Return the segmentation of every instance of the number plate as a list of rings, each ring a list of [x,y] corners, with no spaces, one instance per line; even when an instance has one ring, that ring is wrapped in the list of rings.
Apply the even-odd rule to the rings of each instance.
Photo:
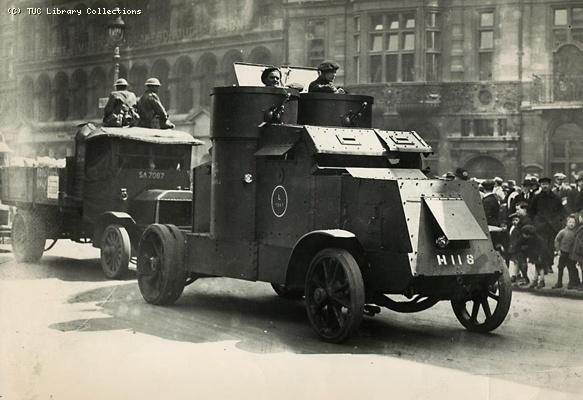
[[[138,171],[138,178],[141,179],[164,179],[165,177],[165,172],[161,171]]]
[[[473,265],[475,261],[474,260],[474,256],[471,254],[437,254],[436,256],[437,266],[454,266],[469,265]]]

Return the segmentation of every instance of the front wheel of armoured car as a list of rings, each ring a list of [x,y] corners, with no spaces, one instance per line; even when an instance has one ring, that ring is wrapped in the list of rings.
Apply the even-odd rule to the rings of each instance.
[[[128,273],[131,255],[131,244],[130,237],[125,227],[115,224],[106,227],[103,234],[100,254],[100,258],[102,269],[106,277],[110,279],[121,279]]]
[[[137,278],[140,291],[144,299],[149,303],[159,305],[166,305],[174,303],[180,296],[184,289],[187,277],[184,262],[184,235],[172,226],[155,224],[148,227],[142,235],[139,246],[137,262]]]
[[[306,277],[305,292],[305,302],[308,318],[313,328],[321,339],[330,342],[339,343],[345,340],[357,330],[362,320],[365,298],[364,284],[359,265],[351,253],[344,249],[336,248],[327,248],[317,253],[311,261]]]
[[[497,281],[488,286],[482,293],[476,294],[473,298],[466,300],[451,300],[453,310],[457,318],[464,327],[469,331],[483,333],[489,332],[495,329],[502,324],[508,313],[510,308],[512,293],[510,277],[508,270],[504,267],[500,276]]]

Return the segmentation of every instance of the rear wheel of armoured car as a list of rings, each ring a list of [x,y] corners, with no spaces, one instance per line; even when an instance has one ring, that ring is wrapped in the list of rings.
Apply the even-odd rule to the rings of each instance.
[[[140,291],[144,299],[149,303],[159,305],[173,304],[181,295],[186,283],[186,273],[184,263],[184,238],[182,233],[178,230],[171,229],[166,225],[155,224],[148,227],[142,235],[139,246],[137,262],[137,278]]]
[[[16,260],[20,262],[35,262],[39,260],[43,253],[46,240],[46,235],[44,223],[39,213],[35,211],[29,211],[19,210],[15,216],[12,224],[11,237],[11,243],[13,252]]]
[[[106,277],[110,279],[119,279],[126,275],[128,271],[131,255],[131,243],[129,235],[127,231],[123,226],[117,225],[109,225],[105,230],[102,237],[101,250],[101,263],[102,269]]]
[[[365,299],[364,284],[359,266],[351,253],[344,249],[334,248],[327,248],[317,253],[311,262],[306,276],[305,299],[307,314],[313,328],[323,340],[336,343],[344,341],[357,330],[362,320]]]
[[[511,302],[512,292],[510,278],[508,271],[504,266],[502,273],[497,281],[488,286],[486,290],[481,293],[474,295],[474,297],[468,300],[452,300],[451,304],[454,312],[457,318],[464,327],[470,331],[484,333],[489,332],[497,328],[504,320],[508,313]]]
[[[273,289],[279,297],[292,300],[298,300],[303,298],[304,292],[300,289],[291,289],[282,284],[271,283]]]

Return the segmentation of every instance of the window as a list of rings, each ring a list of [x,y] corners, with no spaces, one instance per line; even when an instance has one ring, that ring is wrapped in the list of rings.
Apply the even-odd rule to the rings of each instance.
[[[478,58],[479,80],[491,80],[492,78],[493,55],[494,45],[494,11],[486,11],[479,14],[478,45]]]
[[[369,82],[380,82],[413,81],[417,78],[415,72],[416,62],[415,58],[416,42],[416,12],[404,12],[380,15],[376,14],[370,16],[368,39]]]
[[[354,79],[356,83],[360,83],[360,64],[359,66],[360,60],[361,43],[360,28],[360,17],[354,17],[353,21],[354,35],[354,75],[355,73]]]
[[[506,136],[507,132],[507,123],[506,119],[484,118],[479,118],[475,119],[463,119],[461,130],[462,136],[467,136],[471,137],[476,136]]]
[[[440,79],[440,52],[441,48],[440,37],[440,26],[439,13],[431,11],[425,14],[426,22],[426,29],[425,33],[426,37],[425,41],[426,46],[425,65],[425,79],[428,81],[435,81]]]
[[[583,5],[557,8],[553,9],[553,25],[552,29],[553,33],[553,42],[555,47],[565,43],[575,41],[583,43]]]
[[[326,20],[309,20],[307,27],[307,47],[308,51],[307,60],[309,66],[316,66],[324,61],[326,52]]]

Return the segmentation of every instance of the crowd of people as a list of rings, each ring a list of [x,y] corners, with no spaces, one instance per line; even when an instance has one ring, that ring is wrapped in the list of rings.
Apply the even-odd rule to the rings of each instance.
[[[527,175],[520,186],[513,180],[505,181],[499,177],[483,180],[470,178],[466,170],[459,168],[455,173],[447,173],[442,179],[474,180],[481,191],[483,204],[487,222],[491,229],[493,243],[503,256],[508,266],[513,284],[539,288],[545,287],[545,275],[557,271],[557,282],[553,289],[562,288],[565,267],[568,273],[567,289],[583,290],[583,174],[578,176],[573,184],[567,183],[567,175],[558,172],[552,178]],[[531,280],[528,273],[529,265],[532,269]]]

